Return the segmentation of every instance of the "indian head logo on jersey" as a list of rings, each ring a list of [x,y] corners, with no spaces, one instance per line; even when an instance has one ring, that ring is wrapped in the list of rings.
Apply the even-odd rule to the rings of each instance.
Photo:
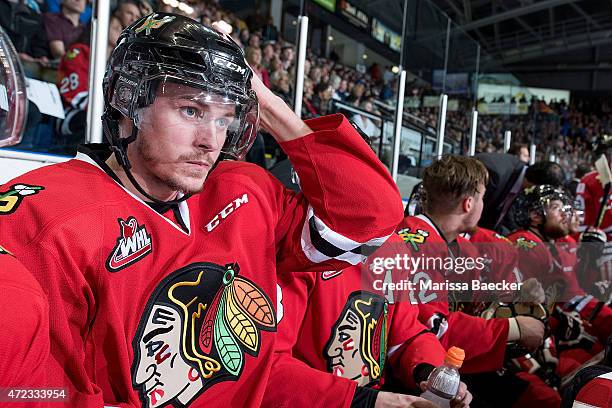
[[[107,269],[111,272],[116,272],[127,267],[152,252],[152,243],[151,236],[147,231],[145,225],[139,226],[137,221],[134,217],[130,217],[125,221],[122,219],[118,219],[120,230],[120,235],[117,239],[116,244],[107,261]]]
[[[356,291],[351,294],[332,330],[330,337],[327,342],[323,351],[324,357],[327,362],[327,370],[335,375],[353,380],[361,386],[380,381],[385,361],[387,342],[387,323],[388,303],[382,296],[362,291]]]
[[[17,184],[12,186],[11,186],[9,190],[5,192],[0,192],[0,215],[9,215],[16,211],[23,199],[27,196],[37,194],[40,190],[44,190],[44,187],[24,184]]]
[[[134,354],[131,370],[133,388],[139,392],[143,407],[149,408],[169,405],[187,407],[211,386],[222,381],[238,381],[247,363],[245,353],[253,357],[258,355],[263,341],[261,331],[276,331],[277,323],[271,301],[261,289],[249,280],[239,275],[239,265],[235,263],[222,266],[210,263],[194,263],[173,272],[158,285],[147,303],[132,343]]]

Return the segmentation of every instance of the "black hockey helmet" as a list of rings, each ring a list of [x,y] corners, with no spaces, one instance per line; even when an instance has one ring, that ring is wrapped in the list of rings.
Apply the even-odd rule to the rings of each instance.
[[[146,109],[165,88],[168,83],[181,87],[200,103],[230,105],[236,109],[228,129],[221,152],[226,157],[241,159],[246,155],[256,136],[258,121],[258,105],[255,93],[251,88],[252,72],[240,47],[228,37],[185,16],[166,13],[154,13],[140,19],[125,29],[118,39],[118,43],[110,57],[103,82],[105,105],[103,120],[105,134],[122,167],[130,169],[126,151],[128,144],[136,139],[139,126],[146,117]],[[121,115],[130,118],[135,124],[131,137],[120,138],[118,125]]]
[[[594,160],[598,159],[602,154],[608,153],[608,149],[612,149],[612,136],[608,135],[601,135],[603,136],[598,136],[596,140],[592,143],[593,157]]]
[[[572,209],[572,198],[563,190],[550,185],[537,185],[524,189],[518,197],[516,203],[516,214],[515,212],[516,223],[521,227],[526,228],[531,225],[531,212],[535,212],[546,218],[546,210],[550,202],[557,199],[563,203],[563,211],[570,214]]]

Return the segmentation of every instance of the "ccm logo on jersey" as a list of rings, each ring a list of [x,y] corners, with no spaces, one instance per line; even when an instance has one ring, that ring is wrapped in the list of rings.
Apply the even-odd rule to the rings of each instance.
[[[152,243],[151,236],[147,231],[145,225],[138,226],[137,220],[133,217],[129,217],[126,221],[118,219],[120,230],[120,235],[112,252],[107,261],[107,269],[111,272],[116,272],[134,263],[152,252]]]
[[[245,74],[247,70],[246,67],[242,67],[230,61],[220,57],[216,57],[212,60],[215,65],[219,65],[225,68],[243,75]]]
[[[227,217],[242,205],[248,203],[248,196],[246,192],[242,196],[235,199],[228,204],[216,215],[213,218],[206,226],[207,231],[210,232],[218,226],[222,220],[226,219]]]

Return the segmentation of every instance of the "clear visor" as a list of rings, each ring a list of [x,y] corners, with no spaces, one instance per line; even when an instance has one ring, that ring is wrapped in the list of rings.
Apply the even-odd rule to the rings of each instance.
[[[10,40],[4,31],[0,27],[0,147],[13,145],[20,142],[26,122],[27,112],[26,83],[22,67],[17,54]]]
[[[257,101],[254,94],[244,97],[210,88],[185,82],[180,83],[175,79],[167,77],[152,82],[153,102],[135,112],[135,122],[140,130],[154,132],[163,130],[182,138],[191,138],[190,141],[210,151],[218,151],[240,160],[245,156],[255,139],[258,123],[258,112]]]

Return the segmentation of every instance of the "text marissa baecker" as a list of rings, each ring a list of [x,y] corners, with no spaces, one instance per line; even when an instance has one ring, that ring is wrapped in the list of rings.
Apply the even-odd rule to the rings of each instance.
[[[395,257],[374,257],[369,267],[373,273],[379,275],[384,273],[389,270],[401,270],[408,271],[412,274],[423,271],[452,271],[453,273],[461,275],[467,271],[480,271],[485,268],[485,259],[482,257],[432,257],[423,255],[415,257],[404,254],[396,254]]]
[[[406,291],[412,292],[419,291],[422,293],[426,291],[431,291],[436,292],[440,291],[444,292],[449,291],[491,291],[497,292],[520,291],[523,284],[522,282],[511,282],[504,280],[497,282],[482,282],[478,280],[472,280],[469,282],[452,282],[448,280],[441,282],[435,282],[429,279],[420,279],[416,282],[403,279],[398,282],[388,282],[381,279],[377,279],[373,281],[373,288],[377,291],[389,292]]]

